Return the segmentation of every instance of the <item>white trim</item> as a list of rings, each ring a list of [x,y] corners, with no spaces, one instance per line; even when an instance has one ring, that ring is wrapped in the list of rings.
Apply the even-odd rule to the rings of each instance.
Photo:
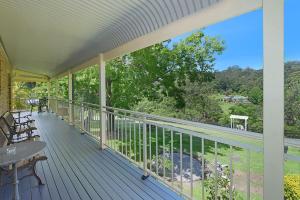
[[[263,45],[264,59],[263,82],[263,95],[264,99],[263,108],[263,121],[264,143],[264,199],[269,200],[282,200],[284,197],[283,178],[284,174],[284,0],[263,0]]]
[[[105,68],[105,62],[103,59],[103,54],[99,54],[98,60],[99,62],[99,78],[100,82],[99,86],[99,90],[100,114],[100,129],[101,127],[100,134],[100,142],[101,140],[100,148],[102,149],[106,148],[106,116],[102,108],[106,106],[106,87]]]
[[[262,7],[262,0],[224,0],[220,2],[206,8],[195,14],[181,19],[167,25],[155,31],[140,37],[118,47],[110,51],[104,53],[104,60],[107,61],[117,57],[152,45],[188,32],[208,26],[225,20],[234,17],[257,9]]]
[[[50,110],[50,100],[51,96],[50,92],[51,88],[51,83],[49,80],[47,83],[47,90],[48,102],[47,100],[48,104],[48,110]]]
[[[72,124],[73,124],[74,120],[74,113],[73,104],[69,102],[72,102],[73,100],[73,95],[74,97],[73,92],[74,94],[73,90],[73,86],[74,82],[73,78],[74,76],[72,72],[70,71],[69,70],[68,79],[68,90],[69,106],[69,123]]]
[[[247,116],[235,115],[230,115],[230,118],[233,119],[239,119],[246,120],[250,117]]]
[[[94,65],[98,65],[99,63],[99,56],[95,56],[97,57],[94,57],[86,61],[81,64],[76,66],[77,67],[74,67],[67,71],[62,72],[58,74],[53,77],[52,78],[52,79],[56,78],[60,78],[66,76],[67,76],[69,71],[74,74],[76,72],[91,66]]]
[[[253,11],[262,7],[262,0],[223,0],[218,3],[208,7],[195,14],[185,17],[169,24],[157,30],[145,35],[128,42],[118,47],[107,52],[102,52],[104,61],[108,61],[112,59],[123,55],[152,45],[177,36],[182,34],[188,32],[208,26],[225,20],[245,13]],[[99,56],[97,55],[79,65],[72,67],[71,70],[74,73],[80,70],[98,63]],[[61,77],[67,75],[67,72],[63,72],[53,77]]]

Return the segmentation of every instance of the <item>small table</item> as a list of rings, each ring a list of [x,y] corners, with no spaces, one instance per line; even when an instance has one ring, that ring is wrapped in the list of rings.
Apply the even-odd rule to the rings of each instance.
[[[37,141],[33,141],[29,142],[23,142],[0,148],[0,166],[9,166],[11,163],[14,171],[14,175],[13,184],[14,184],[13,195],[15,200],[19,200],[20,198],[18,188],[18,183],[19,183],[17,175],[17,166],[16,166],[18,162],[32,158],[32,157],[40,152],[46,147],[46,143],[45,142]],[[14,148],[12,147],[16,147],[16,150],[14,154],[10,153],[12,154],[7,153],[7,149],[10,148]]]

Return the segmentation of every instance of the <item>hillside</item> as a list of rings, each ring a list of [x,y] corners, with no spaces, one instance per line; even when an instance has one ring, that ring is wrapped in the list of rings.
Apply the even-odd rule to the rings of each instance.
[[[245,111],[245,109],[241,109],[241,107],[248,108],[252,107],[256,107],[256,109],[262,109],[263,95],[263,69],[257,70],[249,68],[243,69],[237,66],[232,66],[227,69],[222,71],[216,72],[214,83],[215,88],[216,92],[220,95],[242,95],[248,97],[252,105],[237,105],[225,103],[220,104],[223,110],[228,113],[241,114],[247,114],[250,118],[257,118],[258,120],[256,123],[262,119],[262,112],[255,112],[250,114]],[[285,135],[293,137],[300,137],[300,61],[293,61],[285,63],[285,116],[286,128]],[[260,132],[263,128],[261,126],[255,127],[250,122],[249,127],[254,131]]]

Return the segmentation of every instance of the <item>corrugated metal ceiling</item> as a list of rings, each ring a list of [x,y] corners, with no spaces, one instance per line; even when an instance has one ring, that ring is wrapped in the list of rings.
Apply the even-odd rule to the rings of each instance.
[[[110,0],[112,1],[104,0],[0,0],[0,35],[4,44],[12,65],[17,68],[51,76],[61,71],[78,64],[96,55],[101,52],[105,52],[115,48],[125,43],[155,30],[181,18],[192,14],[222,0]]]

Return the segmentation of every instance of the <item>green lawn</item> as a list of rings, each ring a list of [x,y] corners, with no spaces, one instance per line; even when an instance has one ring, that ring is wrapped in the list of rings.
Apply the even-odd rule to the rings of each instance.
[[[248,151],[242,148],[234,147],[232,149],[232,153],[229,145],[218,143],[217,161],[229,165],[231,155],[233,159],[234,177],[234,183],[239,197],[242,199],[246,196],[246,174],[248,168],[247,159]],[[129,124],[128,120],[126,123],[127,137],[127,141],[125,141],[126,136],[125,131],[125,125],[124,121],[119,119],[115,121],[115,129],[117,129],[117,124],[119,121],[119,132],[121,133],[121,127],[123,130],[123,134],[118,134],[120,140],[117,140],[117,134],[115,134],[115,138],[108,142],[111,146],[121,152],[128,155],[132,159],[139,161],[139,131],[138,124],[133,121]],[[262,199],[263,171],[263,156],[262,152],[252,152],[251,150],[250,155],[251,190],[251,199]],[[224,138],[228,140],[233,140],[237,142],[254,146],[258,148],[262,149],[263,145],[262,141],[252,138],[235,135],[228,133],[202,128],[188,126],[169,123],[158,122],[164,125],[175,126],[181,128],[195,131],[204,134],[220,138]],[[158,152],[162,152],[164,147],[167,152],[170,148],[171,144],[171,133],[169,130],[165,130],[165,146],[163,146],[163,129],[158,127],[157,132]],[[215,156],[214,147],[214,141],[204,140],[204,155],[206,160],[211,163],[214,163]],[[150,148],[149,141],[151,141],[151,157],[156,156],[156,131],[155,127],[151,127],[151,139],[149,139],[149,126],[147,129],[147,148],[149,153]],[[285,161],[285,174],[300,174],[300,163],[289,161]],[[193,155],[201,155],[201,137],[193,137],[192,151]],[[182,134],[183,153],[190,153],[190,136],[187,134]],[[195,197],[200,198],[202,194],[200,181],[196,181],[194,184],[194,191],[193,193]],[[180,138],[179,134],[174,132],[173,143],[174,151],[179,151],[180,147]],[[289,154],[300,155],[300,149],[293,148],[289,148]],[[134,129],[136,132],[136,152],[134,152]],[[143,146],[142,141],[140,141],[141,155],[141,161],[143,160],[142,156],[143,154]],[[189,194],[190,194],[189,185],[183,187],[183,190]],[[129,138],[130,134],[130,128],[131,130],[131,144]],[[93,125],[94,129],[98,129],[96,125]],[[142,125],[141,127],[141,137],[142,139]],[[123,143],[121,140],[123,136]]]

